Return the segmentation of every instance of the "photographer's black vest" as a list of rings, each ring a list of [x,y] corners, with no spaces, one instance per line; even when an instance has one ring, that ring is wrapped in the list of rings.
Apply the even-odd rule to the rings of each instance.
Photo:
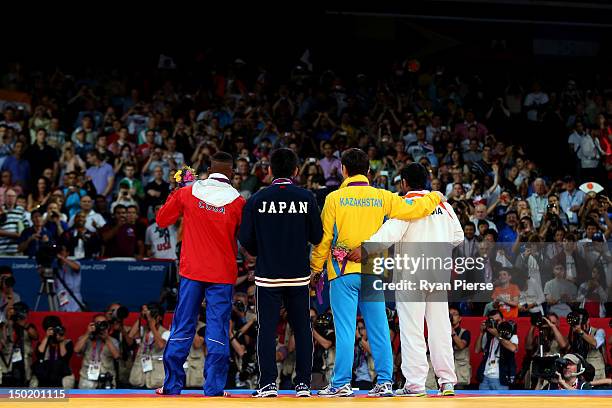
[[[516,370],[515,353],[502,346],[498,340],[498,345],[495,352],[499,351],[499,380],[501,385],[510,385],[515,382]],[[483,382],[486,363],[488,361],[491,350],[491,343],[494,337],[487,335],[487,341],[485,345],[485,353],[477,372],[477,379],[479,382]]]

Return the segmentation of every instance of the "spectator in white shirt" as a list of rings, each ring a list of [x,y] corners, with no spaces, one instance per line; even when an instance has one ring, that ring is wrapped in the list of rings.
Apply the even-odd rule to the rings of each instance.
[[[548,203],[548,199],[546,194],[547,188],[545,182],[542,178],[537,178],[534,182],[534,193],[529,197],[528,197],[527,201],[531,210],[532,219],[535,227],[539,228],[542,218],[546,212]]]
[[[93,199],[89,195],[85,195],[80,199],[81,208],[80,213],[84,214],[86,218],[85,225],[86,229],[91,232],[95,232],[106,224],[106,222],[102,216],[93,210]],[[69,223],[69,227],[72,227],[74,224],[76,214],[70,218]]]
[[[533,83],[533,91],[526,96],[525,100],[524,105],[527,111],[527,119],[535,122],[540,120],[540,115],[543,111],[545,106],[549,101],[549,98],[547,94],[541,91],[541,87],[539,83]]]

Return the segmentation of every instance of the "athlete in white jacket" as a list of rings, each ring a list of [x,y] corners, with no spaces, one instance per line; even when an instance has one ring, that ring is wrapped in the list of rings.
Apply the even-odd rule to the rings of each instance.
[[[400,327],[402,364],[402,371],[406,381],[404,388],[396,391],[398,396],[426,396],[425,384],[429,368],[426,353],[426,347],[424,335],[424,319],[428,324],[428,343],[431,361],[439,383],[441,395],[454,395],[454,385],[458,381],[455,373],[451,329],[446,298],[426,296],[423,301],[401,301],[400,294],[396,292],[396,304]],[[387,221],[367,242],[369,249],[374,247],[378,250],[395,243],[395,254],[411,253],[411,249],[407,246],[403,249],[401,243],[448,243],[449,253],[438,256],[451,256],[450,249],[464,241],[463,230],[456,214],[448,203],[441,203],[431,215],[420,219],[408,222],[392,219]],[[426,169],[417,162],[404,167],[401,173],[403,191],[409,191],[405,196],[407,200],[425,195],[428,191],[412,191],[424,187],[428,177]],[[352,260],[361,261],[361,248],[357,248],[348,257]],[[372,243],[387,243],[379,246]]]

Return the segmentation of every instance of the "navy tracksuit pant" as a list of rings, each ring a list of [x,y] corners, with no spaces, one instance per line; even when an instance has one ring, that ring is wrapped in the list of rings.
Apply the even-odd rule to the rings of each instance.
[[[205,382],[203,386],[205,396],[221,396],[226,383],[229,366],[229,324],[232,307],[233,285],[229,284],[219,284],[196,281],[181,277],[177,305],[171,327],[170,334],[163,356],[165,375],[163,387],[165,394],[179,394],[184,387],[186,376],[183,366],[189,353],[194,337],[202,300],[206,298],[206,326],[205,341],[207,349],[207,355],[205,360],[204,373]]]
[[[259,328],[257,340],[257,349],[260,372],[259,386],[263,387],[276,381],[278,374],[276,362],[276,343],[277,327],[279,320],[281,304],[286,308],[289,323],[295,336],[296,358],[296,373],[295,384],[303,383],[309,386],[311,382],[313,342],[312,331],[309,312],[310,302],[309,285],[301,286],[267,287],[256,286],[257,318]]]

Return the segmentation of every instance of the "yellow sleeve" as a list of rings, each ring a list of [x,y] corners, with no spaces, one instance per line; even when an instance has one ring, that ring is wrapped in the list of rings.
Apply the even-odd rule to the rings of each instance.
[[[383,202],[386,217],[407,221],[424,217],[430,215],[439,203],[440,199],[438,195],[432,192],[420,198],[412,199],[408,201],[398,195],[386,190],[381,190],[384,199]]]
[[[311,271],[318,273],[322,271],[326,261],[327,261],[333,239],[334,231],[334,225],[336,220],[335,207],[335,200],[333,196],[328,195],[321,213],[323,228],[323,237],[320,243],[316,246],[315,246],[311,255],[310,265]]]

